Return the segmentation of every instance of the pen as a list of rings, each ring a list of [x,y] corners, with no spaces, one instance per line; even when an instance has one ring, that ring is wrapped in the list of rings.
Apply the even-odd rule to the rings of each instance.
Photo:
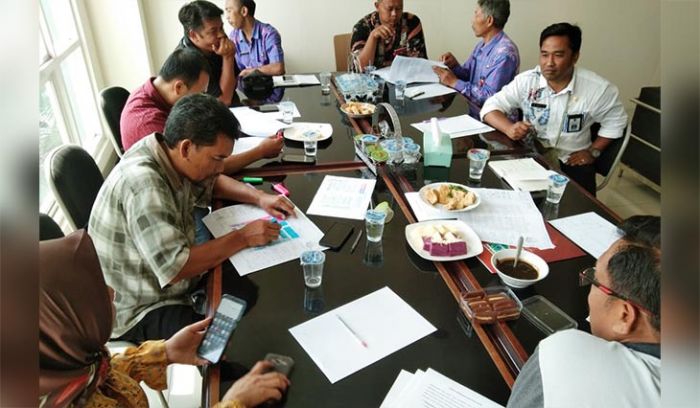
[[[350,253],[352,254],[355,250],[358,244],[363,233],[363,230],[360,230],[360,231],[358,234],[351,247]]]
[[[259,177],[243,177],[242,180],[244,183],[257,184],[262,184],[263,182],[263,178]]]
[[[356,338],[363,347],[368,348],[368,346],[366,342],[354,331],[340,315],[336,314],[337,319],[341,322],[346,329]]]
[[[423,91],[421,91],[419,92],[409,98],[414,99],[415,99],[415,98],[424,94],[426,93]]]

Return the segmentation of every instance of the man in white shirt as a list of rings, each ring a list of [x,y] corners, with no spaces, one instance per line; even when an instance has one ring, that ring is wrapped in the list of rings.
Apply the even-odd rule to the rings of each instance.
[[[614,139],[622,137],[627,123],[627,116],[620,100],[617,88],[608,81],[594,73],[585,69],[575,67],[581,46],[581,31],[579,27],[566,23],[556,23],[541,32],[539,66],[520,74],[500,91],[485,102],[480,113],[482,120],[504,133],[513,140],[520,140],[533,133],[544,149],[549,161],[594,195],[596,190],[594,162]],[[513,122],[506,115],[516,108],[522,109],[523,121]],[[600,124],[597,138],[592,142],[591,127],[595,122]]]
[[[583,270],[579,275],[581,285],[591,285],[588,299],[592,335],[578,330],[567,330],[554,334],[542,341],[522,369],[514,385],[507,407],[660,407],[660,276],[661,272],[660,233],[660,217],[634,216],[624,222],[620,228],[624,235],[618,240],[597,260],[596,267]]]

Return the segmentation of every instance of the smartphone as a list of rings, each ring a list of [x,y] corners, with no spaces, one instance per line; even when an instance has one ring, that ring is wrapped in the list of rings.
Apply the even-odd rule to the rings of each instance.
[[[567,329],[578,328],[578,323],[547,299],[540,295],[536,295],[522,301],[523,308],[522,312],[528,320],[544,333],[548,336],[558,331]]]
[[[233,332],[241,318],[246,308],[246,301],[227,294],[224,294],[215,315],[206,332],[204,338],[197,351],[197,355],[213,363],[217,363],[220,359],[228,343]]]
[[[348,224],[340,222],[335,222],[325,234],[321,240],[320,245],[328,247],[334,250],[339,250],[344,244],[354,231],[354,227]]]
[[[283,82],[293,82],[294,80],[294,76],[292,75],[283,75]]]
[[[281,373],[288,377],[289,376],[294,365],[294,361],[291,357],[273,353],[268,353],[264,359],[270,362],[274,366],[273,371]]]
[[[279,107],[277,105],[271,104],[263,104],[265,105],[260,105],[258,108],[259,111],[264,113],[271,112],[277,112],[279,111]]]
[[[315,164],[316,160],[315,158],[302,155],[284,154],[281,159],[284,162],[296,163],[305,164]]]

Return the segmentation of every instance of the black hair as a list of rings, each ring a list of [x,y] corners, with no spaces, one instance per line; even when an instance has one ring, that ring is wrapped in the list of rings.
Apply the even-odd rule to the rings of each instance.
[[[199,31],[203,26],[205,20],[221,18],[223,11],[217,5],[205,0],[197,0],[186,4],[179,10],[178,17],[183,27],[185,37],[187,37],[190,30]]]
[[[508,20],[510,13],[510,5],[509,0],[478,0],[477,4],[485,15],[490,16],[494,19],[494,24],[498,29],[503,29]]]
[[[236,0],[238,1],[240,6],[242,7],[246,7],[248,10],[248,14],[252,17],[254,17],[256,8],[256,4],[254,0]]]
[[[166,81],[169,82],[175,79],[181,79],[189,89],[199,78],[201,72],[204,71],[211,76],[211,69],[209,64],[205,57],[198,51],[190,48],[180,48],[171,53],[161,67],[158,75]]]
[[[563,22],[550,25],[541,32],[539,44],[541,48],[543,43],[548,37],[555,36],[566,36],[569,41],[569,45],[574,54],[580,51],[582,40],[582,31],[577,25],[573,25],[569,23]]]
[[[191,94],[180,99],[173,107],[166,121],[164,133],[164,140],[167,146],[172,149],[181,141],[188,139],[198,146],[210,146],[215,144],[218,136],[222,134],[232,140],[236,140],[239,136],[239,124],[232,112],[221,102],[212,96],[204,94]]]
[[[624,221],[620,227],[623,234],[621,248],[609,259],[608,268],[612,289],[645,307],[654,315],[649,317],[650,323],[655,330],[660,330],[660,282],[661,278],[660,239],[660,217],[652,216],[634,216]]]

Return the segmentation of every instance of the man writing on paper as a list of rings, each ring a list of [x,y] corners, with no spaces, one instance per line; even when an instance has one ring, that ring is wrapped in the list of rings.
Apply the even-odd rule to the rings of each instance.
[[[558,167],[593,195],[596,191],[594,162],[614,139],[622,137],[628,120],[616,87],[602,77],[586,69],[575,67],[581,46],[581,31],[579,27],[566,23],[558,23],[548,27],[541,32],[539,66],[520,74],[500,91],[486,101],[480,113],[482,120],[504,133],[513,140],[519,140],[533,132],[553,167]],[[505,115],[518,107],[523,111],[523,121],[514,122]],[[600,124],[599,136],[592,142],[591,127],[595,122]]]
[[[351,48],[352,52],[359,51],[359,59],[362,66],[374,65],[378,68],[389,66],[397,55],[412,57],[427,58],[427,54],[422,26],[419,18],[415,15],[403,11],[403,0],[378,0],[374,3],[376,11],[364,17],[354,26],[351,41]]]
[[[242,249],[266,244],[278,238],[280,225],[264,220],[256,221],[239,230],[200,245],[195,245],[195,227],[192,213],[195,205],[206,206],[215,198],[257,205],[273,216],[282,219],[288,214],[294,214],[294,206],[283,197],[264,193],[221,174],[225,159],[230,155],[239,132],[237,120],[225,105],[209,95],[195,94],[181,98],[174,106],[167,120],[164,133],[154,133],[135,144],[108,176],[98,194],[90,217],[89,228],[107,284],[115,290],[116,318],[112,334],[113,338],[139,343],[145,340],[167,338],[183,327],[204,318],[193,309],[190,298],[203,274]]]
[[[660,234],[660,217],[635,216],[624,222],[621,228],[624,234],[598,259],[594,268],[588,268],[580,273],[580,284],[591,285],[588,300],[592,335],[578,330],[567,330],[556,333],[542,341],[524,366],[516,380],[508,403],[508,407],[639,407],[660,406],[660,275],[661,271]]]
[[[472,29],[475,35],[481,39],[464,64],[460,65],[453,54],[449,52],[442,55],[441,60],[449,69],[433,66],[434,72],[438,75],[442,84],[453,88],[466,97],[470,103],[470,115],[475,118],[479,118],[479,112],[484,102],[508,83],[512,81],[519,69],[519,52],[517,47],[503,30],[510,13],[510,7],[509,0],[478,0],[472,19]]]

